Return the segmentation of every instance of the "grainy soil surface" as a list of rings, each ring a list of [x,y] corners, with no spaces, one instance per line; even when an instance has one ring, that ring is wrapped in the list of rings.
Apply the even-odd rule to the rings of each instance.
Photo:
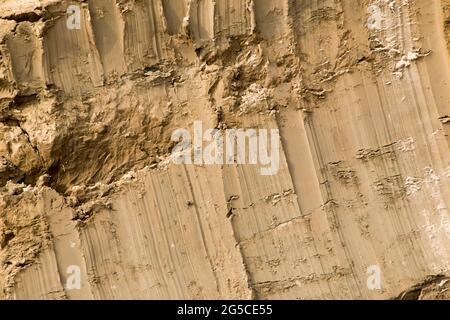
[[[0,299],[450,299],[450,0],[79,0],[0,0]],[[180,128],[192,131],[195,121],[224,133],[228,129],[280,130],[279,167],[275,175],[261,175],[260,166],[242,163],[224,164],[176,164],[173,160],[173,132]]]

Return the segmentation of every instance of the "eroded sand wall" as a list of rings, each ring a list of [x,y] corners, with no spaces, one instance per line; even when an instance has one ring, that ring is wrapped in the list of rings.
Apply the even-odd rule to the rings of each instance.
[[[1,298],[86,299],[283,299],[390,298],[394,297],[443,298],[450,268],[449,157],[450,76],[449,55],[449,3],[445,0],[339,1],[307,0],[165,0],[9,1],[0,2],[0,276]],[[281,130],[280,166],[276,175],[262,176],[257,165],[178,165],[171,163],[171,133],[178,128],[192,129],[194,121],[202,121],[205,128],[250,128]],[[378,265],[382,276],[382,289],[369,290],[367,269]],[[67,24],[69,4],[80,7],[80,29],[69,29]],[[81,288],[67,288],[71,265],[80,268]]]

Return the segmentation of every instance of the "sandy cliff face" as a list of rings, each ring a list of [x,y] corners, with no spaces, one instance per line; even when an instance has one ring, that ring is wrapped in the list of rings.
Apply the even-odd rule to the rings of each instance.
[[[449,299],[450,285],[450,59],[450,2],[446,0],[101,0],[70,1],[50,0],[0,0],[0,286],[2,299],[154,299],[371,299],[378,298]],[[178,128],[192,129],[199,120],[207,128],[279,129],[281,139],[279,171],[272,175],[261,175],[260,167],[249,164],[173,164],[171,134]],[[380,286],[370,284],[379,272]]]

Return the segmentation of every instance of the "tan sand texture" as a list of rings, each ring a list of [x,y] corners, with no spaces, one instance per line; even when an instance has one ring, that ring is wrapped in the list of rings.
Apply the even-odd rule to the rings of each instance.
[[[4,0],[0,0],[0,299],[450,299],[450,0]],[[201,121],[205,128],[279,129],[281,138],[279,171],[273,175],[261,175],[259,167],[251,164],[181,165],[172,162],[172,133],[178,128],[192,129],[195,121]],[[373,267],[380,272],[380,287],[370,287]],[[79,277],[80,287],[72,287],[74,275]],[[79,15],[68,10],[69,6],[77,7]],[[69,25],[75,16],[78,27]]]

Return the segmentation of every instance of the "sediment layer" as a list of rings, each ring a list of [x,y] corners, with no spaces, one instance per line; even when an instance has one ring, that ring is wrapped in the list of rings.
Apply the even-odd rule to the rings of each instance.
[[[450,160],[449,137],[450,131],[449,0],[350,0],[98,0],[76,1],[1,0],[0,5],[0,277],[0,299],[308,299],[449,298],[450,252]],[[281,138],[280,165],[277,175],[263,176],[255,165],[177,165],[171,162],[172,132],[178,128],[192,129],[193,121],[201,121],[207,129],[247,128],[280,129]],[[369,290],[367,268],[376,265],[381,269],[381,289]],[[79,266],[82,288],[74,290],[67,287],[71,266]],[[80,9],[80,28],[69,28],[69,4]]]

